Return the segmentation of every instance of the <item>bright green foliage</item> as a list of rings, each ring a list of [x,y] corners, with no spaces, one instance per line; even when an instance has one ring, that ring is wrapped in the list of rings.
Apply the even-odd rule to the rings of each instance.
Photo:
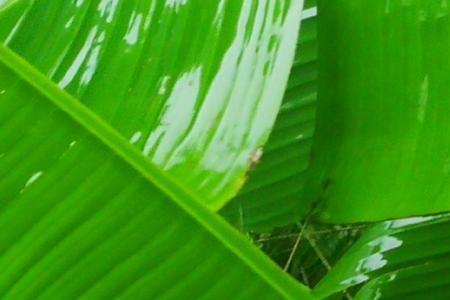
[[[0,36],[8,47],[40,70],[42,74],[8,49],[0,45],[0,196],[0,299],[112,299],[256,299],[263,295],[264,299],[313,299],[308,290],[287,275],[219,217],[203,207],[220,208],[239,188],[253,152],[266,140],[278,109],[293,58],[303,0],[249,1],[152,1],[124,1],[102,0],[59,2],[13,0],[0,3]],[[59,88],[44,76],[48,76]]]
[[[383,222],[374,226],[364,234],[340,260],[330,272],[314,289],[315,294],[321,298],[362,283],[366,283],[357,294],[356,299],[448,299],[450,287],[450,279],[447,275],[450,271],[450,247],[447,241],[450,233],[450,218],[449,214],[425,217],[417,217]]]
[[[450,269],[448,261],[448,255],[441,260],[437,259],[415,266],[408,266],[396,271],[381,276],[371,281],[362,287],[360,291],[356,294],[355,300],[395,300],[399,299],[424,300],[446,300],[450,298],[450,281],[448,276]]]
[[[247,230],[268,231],[274,227],[293,223],[308,212],[309,206],[304,204],[301,197],[305,179],[305,172],[308,166],[314,128],[317,90],[317,0],[306,0],[304,8],[300,34],[294,63],[292,67],[288,85],[279,114],[269,140],[260,153],[263,157],[259,163],[259,157],[255,157],[254,168],[248,174],[248,181],[236,198],[225,207],[221,213],[241,230]]]
[[[199,195],[210,208],[217,210],[236,193],[242,184],[253,154],[266,141],[278,110],[293,57],[303,0],[239,0],[219,1],[191,0],[187,1],[137,0],[118,1],[112,0],[50,1],[14,0],[12,5],[0,14],[0,28],[11,28],[9,33],[1,33],[7,46],[23,57],[108,122],[134,144],[156,164],[176,178],[183,185]],[[17,20],[17,13],[7,12],[15,7],[22,12]],[[9,26],[12,20],[17,21],[13,27]]]
[[[0,298],[6,299],[65,299],[77,297],[84,299],[109,299],[116,297],[128,299],[257,299],[262,293],[266,299],[312,299],[307,290],[288,277],[216,215],[210,212],[193,196],[145,158],[113,129],[7,49],[0,46],[0,151],[2,155],[0,162],[1,177],[0,252]]]
[[[29,1],[21,0],[22,1],[10,0],[4,0],[0,2],[0,39],[1,41],[5,40],[12,30],[13,31],[23,12],[24,12]]]
[[[308,202],[318,201],[320,206],[319,220],[333,223],[371,221],[433,213],[450,210],[450,101],[450,58],[450,0],[369,1],[326,0],[319,2],[320,85],[316,138],[313,153],[311,184],[304,200]]]
[[[307,0],[303,9],[303,0],[76,0],[66,1],[0,0],[0,121],[0,299],[293,299],[352,299],[356,300],[443,299],[450,298],[450,215],[428,215],[450,210],[450,0]],[[245,187],[220,213],[244,232],[282,267],[284,271],[213,211],[217,211],[236,195],[246,180]],[[345,226],[316,224],[366,222],[423,215],[374,224],[354,243],[366,224]],[[313,293],[285,273],[314,288]],[[300,19],[303,27],[298,40]]]

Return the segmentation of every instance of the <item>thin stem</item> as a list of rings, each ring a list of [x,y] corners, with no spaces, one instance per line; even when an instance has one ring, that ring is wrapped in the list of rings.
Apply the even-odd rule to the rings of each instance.
[[[307,274],[303,266],[301,267],[300,268],[300,272],[304,283],[308,286],[310,286],[309,278],[308,280]]]
[[[287,234],[276,236],[274,236],[263,238],[258,239],[257,242],[263,242],[275,240],[281,239],[285,239],[295,237],[297,237],[299,233],[290,233],[292,234]]]
[[[356,226],[351,226],[339,228],[326,229],[322,230],[315,230],[310,232],[311,235],[325,234],[330,233],[336,232],[340,232],[354,230],[359,230],[364,229],[368,227],[368,225],[358,225],[360,226],[354,225]]]
[[[309,232],[305,232],[304,235],[305,238],[309,243],[319,259],[325,267],[329,273],[332,267],[329,261],[328,261],[323,253],[314,240],[310,237]],[[346,291],[344,291],[344,295],[350,300],[352,300],[353,299],[351,295]]]
[[[327,271],[330,271],[332,267],[331,266],[331,265],[322,252],[313,239],[312,240],[308,233],[305,233],[304,235],[306,240],[309,242],[312,248],[324,266],[326,267]]]
[[[362,225],[360,226],[351,226],[343,228],[336,228],[332,229],[318,230],[310,231],[309,234],[312,235],[317,235],[331,233],[337,232],[341,232],[353,230],[358,230],[367,228],[367,225]],[[297,237],[299,233],[292,233],[288,234],[285,234],[281,235],[262,238],[258,239],[257,242],[263,242],[275,240],[284,239],[295,237]]]
[[[303,225],[300,224],[301,228],[293,247],[291,252],[285,265],[283,270],[286,272],[287,272],[292,262],[294,256],[297,250],[299,245],[304,231],[307,225],[308,220],[306,218],[305,221]]]

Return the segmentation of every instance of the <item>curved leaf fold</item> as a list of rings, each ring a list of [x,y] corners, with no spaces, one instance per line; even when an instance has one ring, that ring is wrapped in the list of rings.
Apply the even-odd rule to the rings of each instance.
[[[254,247],[217,216],[205,209],[198,199],[181,186],[171,177],[152,164],[114,130],[73,98],[57,87],[7,48],[0,46],[0,195],[0,227],[2,231],[0,238],[0,298],[5,299],[65,299],[70,298],[93,299],[108,299],[115,297],[126,299],[255,299],[263,295],[267,299],[312,299],[308,291],[283,273]]]
[[[252,155],[266,140],[278,110],[293,58],[303,0],[242,0],[208,1],[200,0],[178,1],[152,0],[94,0],[58,2],[17,0],[10,3],[21,3],[21,15],[8,34],[3,35],[6,45],[16,52],[107,121],[156,164],[170,173],[187,188],[201,196],[206,205],[216,211],[240,189]],[[6,20],[0,28],[8,28]]]
[[[417,217],[383,222],[374,226],[363,235],[349,250],[314,289],[314,293],[321,299],[340,291],[356,286],[362,287],[356,294],[356,299],[445,299],[450,286],[450,282],[447,275],[450,270],[449,260],[450,256],[450,247],[448,235],[450,226],[450,216],[446,214],[426,217]]]
[[[305,173],[309,165],[311,147],[314,130],[317,93],[317,0],[306,0],[302,15],[301,29],[295,57],[284,98],[273,129],[267,143],[254,158],[253,167],[247,174],[248,180],[240,192],[220,213],[242,230],[268,231],[277,226],[285,225],[296,222],[308,212],[311,204],[303,201],[302,194],[306,177]]]

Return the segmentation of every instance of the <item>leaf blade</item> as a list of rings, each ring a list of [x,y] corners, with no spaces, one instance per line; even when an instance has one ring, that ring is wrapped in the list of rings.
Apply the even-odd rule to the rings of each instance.
[[[281,226],[293,223],[304,217],[310,208],[310,204],[302,200],[302,192],[309,164],[311,147],[314,131],[316,102],[317,98],[317,2],[309,0],[305,3],[296,54],[284,98],[273,129],[266,145],[260,149],[262,157],[257,159],[253,170],[249,171],[247,177],[249,178],[237,196],[225,207],[220,212],[237,227],[245,231],[268,231],[277,226]]]
[[[7,45],[22,56],[109,122],[157,164],[204,198],[204,202],[214,210],[218,209],[235,194],[240,187],[252,153],[266,140],[278,109],[292,59],[303,0],[251,1],[205,1],[192,0],[181,3],[161,1],[92,1],[51,5],[36,1],[29,2],[20,21],[8,37]]]
[[[143,289],[138,283],[153,277],[138,268],[143,265],[151,266],[167,256],[170,266],[170,252],[176,244],[170,236],[192,236],[193,240],[185,242],[192,248],[203,253],[199,257],[210,257],[207,252],[215,249],[230,263],[237,266],[238,275],[230,278],[233,286],[244,278],[248,278],[249,289],[241,293],[249,297],[274,284],[275,289],[268,293],[276,299],[281,296],[294,299],[299,296],[309,298],[307,290],[281,274],[262,254],[236,234],[226,223],[205,209],[156,167],[146,162],[144,158],[111,128],[67,94],[59,89],[10,51],[0,46],[0,57],[3,67],[0,73],[0,81],[3,91],[1,105],[6,106],[16,103],[34,105],[31,111],[41,122],[32,122],[33,118],[29,113],[29,121],[21,124],[28,130],[22,138],[45,142],[36,147],[34,153],[45,155],[48,159],[32,156],[22,159],[13,155],[18,149],[2,142],[0,148],[6,151],[1,163],[13,163],[18,166],[15,173],[1,183],[2,194],[9,196],[0,201],[4,207],[0,215],[0,221],[7,234],[0,240],[0,264],[5,266],[5,271],[0,278],[0,294],[13,298],[42,296],[49,298],[88,295],[87,292],[104,297],[113,292],[125,292],[125,297],[139,298],[165,294],[163,285],[159,290],[157,285],[147,286]],[[151,238],[167,224],[173,223],[165,239],[159,240],[160,256],[150,256],[158,252]],[[35,198],[60,177],[65,188],[56,188],[45,198]],[[193,267],[189,262],[193,253],[178,252],[176,262]],[[177,270],[166,267],[165,272],[172,277],[188,276],[187,270]],[[90,160],[74,164],[80,156],[89,154]],[[18,81],[16,75],[6,69],[5,65],[22,76],[25,82]],[[214,280],[210,273],[196,279],[197,284],[209,276]],[[128,273],[119,268],[121,262],[126,262]],[[131,284],[128,291],[125,286],[115,286],[118,282]],[[261,283],[255,274],[267,276]],[[10,257],[21,257],[11,265]],[[2,126],[9,119],[2,116]],[[40,176],[29,170],[40,170]],[[186,287],[177,292],[186,294]],[[79,123],[68,119],[67,113]],[[64,113],[54,108],[55,103]],[[16,218],[24,213],[27,218]],[[99,164],[95,167],[91,161],[95,161]],[[117,242],[123,243],[121,247],[117,247]],[[197,260],[193,266],[202,264]],[[27,282],[35,282],[30,287]],[[46,269],[48,273],[39,272]]]
[[[404,278],[418,276],[424,276],[427,272],[430,276],[448,268],[447,264],[443,263],[447,258],[450,252],[446,241],[449,223],[449,214],[394,220],[378,223],[365,233],[360,238],[322,280],[314,289],[314,293],[320,298],[326,297],[348,288],[362,285],[362,289],[357,293],[358,297],[375,296],[374,291],[386,289],[380,296],[391,294],[388,290],[402,290],[406,293],[411,290],[416,289],[420,290],[420,285],[416,286]],[[429,283],[422,277],[420,281],[425,285]],[[431,278],[429,284],[434,284]]]
[[[318,1],[322,17],[319,22],[320,38],[319,55],[321,59],[319,104],[317,115],[317,133],[313,152],[312,171],[305,197],[319,206],[318,217],[322,222],[338,223],[368,222],[449,211],[449,187],[446,169],[449,147],[447,136],[449,131],[448,118],[449,105],[443,100],[449,97],[449,91],[444,83],[450,73],[450,64],[447,56],[450,24],[448,1],[424,1],[392,2],[384,1]]]

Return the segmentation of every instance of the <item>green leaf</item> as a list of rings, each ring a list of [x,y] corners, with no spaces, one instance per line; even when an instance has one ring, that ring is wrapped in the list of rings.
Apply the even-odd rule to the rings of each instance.
[[[425,217],[417,217],[383,222],[374,226],[361,237],[340,260],[336,265],[314,289],[314,293],[320,298],[326,297],[340,291],[365,283],[355,299],[429,299],[423,295],[429,295],[430,299],[439,299],[445,296],[450,286],[450,281],[447,275],[450,270],[450,246],[448,242],[450,229],[450,214]]]
[[[448,276],[449,270],[448,257],[441,259],[435,259],[422,265],[410,267],[406,267],[397,271],[383,275],[371,281],[362,287],[360,291],[356,294],[355,300],[395,299],[401,299],[422,300],[431,299],[442,300],[449,299],[450,295],[450,281]]]
[[[167,1],[159,0],[128,0],[44,1],[14,0],[21,3],[22,14],[5,39],[7,45],[107,121],[156,164],[168,172],[187,188],[201,197],[206,205],[216,211],[240,189],[252,155],[266,140],[278,110],[288,77],[289,68],[293,59],[303,0],[230,0],[226,1],[212,0]]]
[[[448,54],[450,50],[450,0],[373,1],[361,0],[318,1],[321,17],[319,21],[319,55],[321,62],[316,141],[313,150],[311,181],[305,194],[306,200],[320,202],[319,219],[325,222],[340,223],[373,221],[450,211],[450,123],[448,119],[450,112],[450,62]]]
[[[273,130],[267,143],[254,158],[254,165],[258,163],[259,155],[262,155],[261,162],[248,173],[249,178],[243,189],[220,213],[242,230],[270,231],[274,226],[280,226],[296,222],[309,211],[309,204],[302,200],[301,196],[306,176],[305,172],[309,164],[311,144],[314,129],[317,92],[317,9],[316,0],[306,0],[301,29],[294,62],[291,72],[287,89]]]
[[[0,40],[5,40],[8,36],[14,29],[15,26],[19,20],[22,14],[26,8],[27,2],[30,0],[24,1],[26,0],[2,0],[0,3]]]
[[[255,299],[263,295],[267,299],[313,299],[307,289],[284,274],[260,252],[217,216],[206,209],[199,201],[170,176],[151,163],[107,124],[5,47],[0,46],[0,196],[0,227],[2,231],[0,238],[0,295],[1,299],[110,299],[114,297],[126,299]]]

